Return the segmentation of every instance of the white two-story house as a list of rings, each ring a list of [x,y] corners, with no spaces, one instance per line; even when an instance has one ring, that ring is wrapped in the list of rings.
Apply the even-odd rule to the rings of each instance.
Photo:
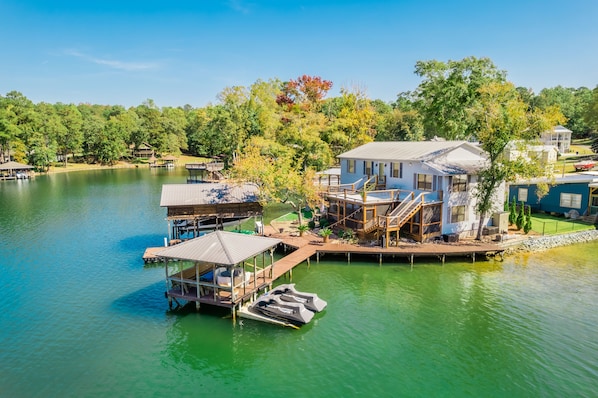
[[[372,142],[339,155],[341,169],[340,186],[330,187],[326,195],[329,205],[328,214],[338,225],[353,229],[363,237],[383,239],[386,243],[398,242],[400,236],[407,236],[418,241],[426,241],[442,235],[462,236],[476,233],[480,217],[476,212],[476,201],[474,193],[477,185],[477,173],[487,162],[485,152],[475,144],[463,141],[424,141],[420,142]],[[495,211],[502,210],[504,201],[504,185],[500,186],[495,198]],[[490,218],[484,224],[489,224]]]

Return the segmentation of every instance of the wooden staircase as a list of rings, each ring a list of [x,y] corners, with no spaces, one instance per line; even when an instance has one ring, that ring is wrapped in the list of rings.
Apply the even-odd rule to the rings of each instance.
[[[407,198],[403,201],[387,215],[377,217],[366,224],[363,232],[370,233],[376,230],[382,230],[391,229],[398,230],[422,208],[424,201],[424,194],[420,193],[416,198],[412,193],[411,199]]]

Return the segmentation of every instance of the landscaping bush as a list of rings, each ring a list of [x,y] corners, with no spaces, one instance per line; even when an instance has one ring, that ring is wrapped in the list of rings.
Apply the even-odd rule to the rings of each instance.
[[[519,209],[519,210],[516,221],[516,225],[518,230],[521,230],[523,227],[525,222],[524,211],[524,205],[525,204],[521,203]]]
[[[527,235],[532,228],[531,213],[531,208],[529,205],[527,208],[527,213],[525,218],[525,222],[523,227],[525,235],[526,233]]]

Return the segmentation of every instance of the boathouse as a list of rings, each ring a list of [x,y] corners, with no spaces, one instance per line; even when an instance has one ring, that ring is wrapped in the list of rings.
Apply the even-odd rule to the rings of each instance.
[[[198,308],[201,303],[233,309],[233,311],[259,291],[271,287],[273,280],[272,270],[274,261],[273,256],[274,249],[281,241],[280,239],[223,231],[216,231],[167,248],[155,254],[165,261],[166,279],[167,287],[166,296],[169,300],[169,304],[172,308],[172,301],[184,300],[188,302],[195,302]]]
[[[262,222],[263,208],[259,201],[259,190],[257,185],[249,183],[236,184],[230,183],[205,183],[201,184],[166,184],[162,186],[160,206],[166,208],[167,212],[168,232],[169,242],[175,243],[181,240],[190,239],[200,236],[200,232],[222,229],[226,226],[240,224],[243,220],[253,217],[258,218],[260,223]]]
[[[192,163],[187,163],[185,166],[189,174],[187,181],[189,183],[196,183],[217,182],[223,179],[222,171],[224,168],[224,162],[216,161],[212,161],[208,162]]]
[[[136,158],[144,159],[148,159],[155,156],[156,153],[153,147],[147,143],[142,143],[137,147],[133,144],[129,147],[131,152],[131,155]]]
[[[34,167],[29,165],[24,164],[13,161],[10,161],[5,163],[0,164],[0,180],[6,180],[25,179],[30,178],[31,173]]]
[[[341,184],[334,186],[326,186],[324,195],[329,203],[328,216],[338,226],[354,229],[362,239],[383,240],[385,247],[391,243],[398,244],[400,235],[422,242],[449,235],[452,239],[475,235],[480,218],[476,213],[476,199],[474,194],[477,184],[477,172],[488,163],[486,154],[477,144],[461,141],[426,141],[422,142],[371,142],[339,155],[341,167]],[[504,184],[495,195],[495,211],[502,209],[504,201]],[[492,221],[489,217],[485,225]]]

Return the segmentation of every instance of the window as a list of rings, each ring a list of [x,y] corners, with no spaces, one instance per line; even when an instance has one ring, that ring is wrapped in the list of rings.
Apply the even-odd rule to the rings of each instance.
[[[364,174],[370,176],[372,175],[373,163],[372,161],[365,161],[364,164]]]
[[[433,177],[432,175],[424,174],[418,174],[417,177],[417,189],[422,190],[428,191],[432,191],[432,185]]]
[[[581,194],[561,193],[560,198],[560,206],[570,208],[579,209],[581,208],[582,196]]]
[[[526,188],[518,188],[518,201],[521,202],[527,202],[528,198],[528,189]]]
[[[402,178],[402,172],[403,170],[402,163],[394,163],[393,161],[392,166],[392,177],[395,178]]]
[[[355,173],[355,160],[353,159],[348,159],[347,162],[347,169],[348,173]]]
[[[467,190],[468,175],[454,175],[452,178],[452,192],[466,192]]]
[[[463,206],[455,206],[450,208],[450,212],[451,216],[450,217],[451,223],[455,223],[459,222],[466,221],[466,206],[462,205]]]

